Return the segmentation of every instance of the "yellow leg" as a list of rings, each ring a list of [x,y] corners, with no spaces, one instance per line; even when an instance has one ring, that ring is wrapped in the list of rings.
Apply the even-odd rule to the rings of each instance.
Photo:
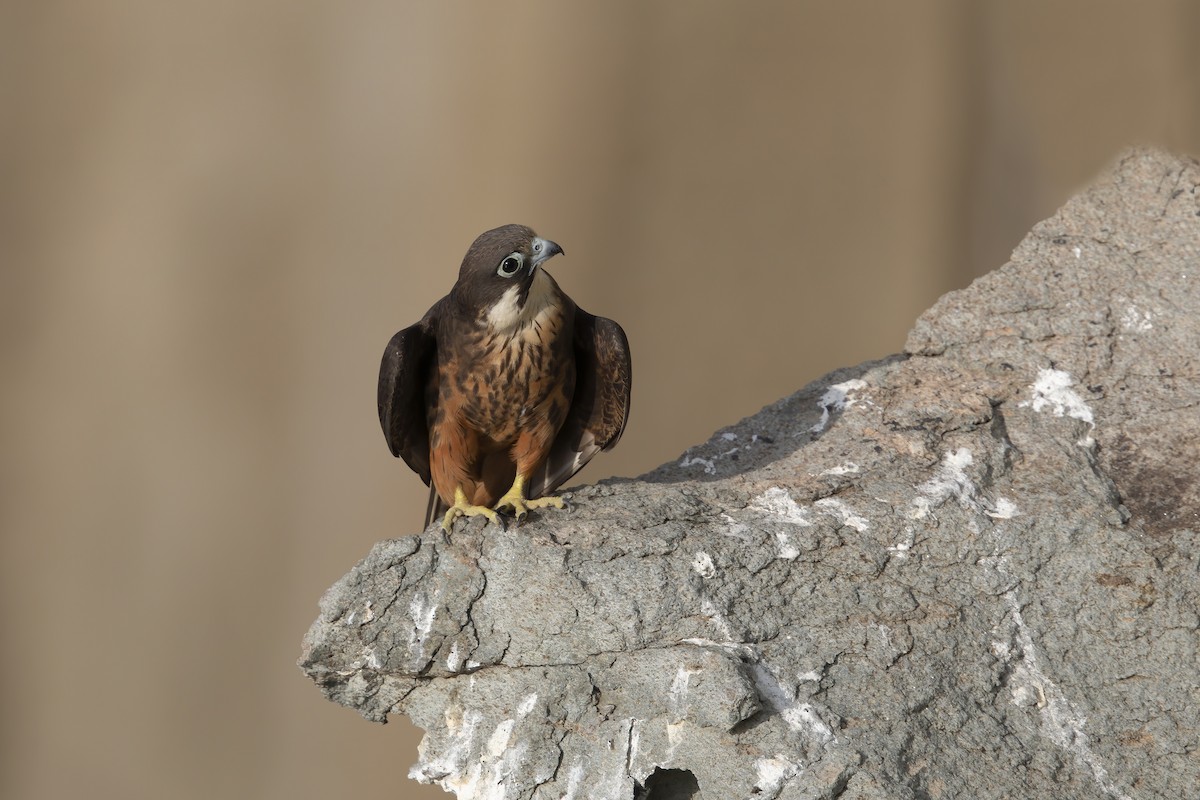
[[[526,499],[524,495],[525,477],[518,473],[512,486],[494,507],[497,511],[510,506],[518,520],[524,517],[529,509],[534,508],[553,507],[561,509],[565,507],[562,498],[555,496],[546,496],[535,499]]]
[[[461,487],[456,487],[454,504],[447,511],[442,523],[442,529],[447,532],[451,530],[454,520],[460,516],[470,517],[477,516],[483,516],[493,523],[500,524],[499,518],[495,511],[484,506],[470,505]]]

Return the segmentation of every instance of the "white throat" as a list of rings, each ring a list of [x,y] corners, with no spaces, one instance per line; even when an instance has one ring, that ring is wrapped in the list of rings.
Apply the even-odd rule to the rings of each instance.
[[[495,331],[509,332],[527,326],[551,307],[554,297],[554,282],[540,267],[536,271],[523,307],[519,305],[519,287],[513,286],[508,289],[487,313],[487,321],[489,328]]]

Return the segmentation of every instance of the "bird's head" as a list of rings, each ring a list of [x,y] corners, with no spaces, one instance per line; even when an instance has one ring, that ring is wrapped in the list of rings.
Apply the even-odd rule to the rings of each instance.
[[[555,283],[540,267],[548,259],[564,252],[555,242],[537,236],[533,230],[525,226],[512,224],[487,231],[476,238],[464,257],[453,292],[460,302],[475,310],[479,317],[495,328],[510,328],[527,321],[549,300]]]

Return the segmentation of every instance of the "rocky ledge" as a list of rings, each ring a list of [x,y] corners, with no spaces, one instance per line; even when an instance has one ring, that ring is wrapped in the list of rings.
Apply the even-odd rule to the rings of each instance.
[[[329,698],[377,721],[401,712],[427,732],[410,776],[468,798],[758,798],[1149,798],[1193,796],[1200,784],[1200,276],[1200,164],[1155,150],[1137,150],[1026,237],[1007,265],[942,299],[918,321],[901,356],[840,370],[727,429],[650,474],[575,490],[573,514],[550,511],[515,531],[462,523],[448,542],[438,530],[380,543],[328,592],[304,642],[301,666]]]

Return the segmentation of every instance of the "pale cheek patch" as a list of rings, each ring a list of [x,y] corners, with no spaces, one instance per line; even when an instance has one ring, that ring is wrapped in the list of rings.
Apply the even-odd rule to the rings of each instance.
[[[509,332],[529,326],[534,320],[546,325],[556,312],[554,304],[555,298],[554,285],[551,279],[540,269],[536,272],[523,307],[519,302],[519,286],[510,286],[487,313],[487,323],[493,331]]]
[[[487,319],[489,327],[496,329],[506,329],[514,327],[521,321],[521,308],[518,300],[520,287],[514,286],[506,290],[500,299],[488,312]]]

